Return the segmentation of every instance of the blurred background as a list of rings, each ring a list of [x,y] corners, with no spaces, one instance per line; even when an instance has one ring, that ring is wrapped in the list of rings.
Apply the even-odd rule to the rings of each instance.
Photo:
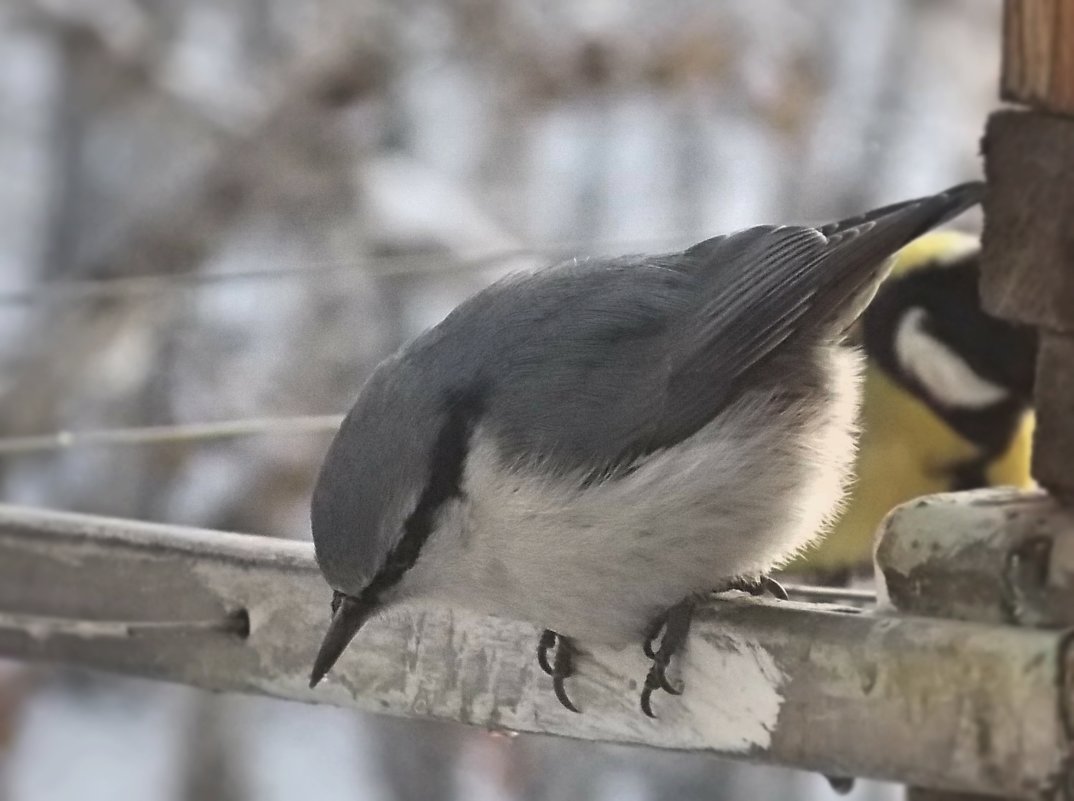
[[[978,176],[978,138],[997,94],[1000,0],[665,0],[659,4],[602,0],[4,0],[0,16],[0,436],[342,413],[374,363],[495,276],[571,254],[662,250],[753,223],[821,220]],[[0,663],[0,798],[4,801],[381,799],[385,801],[794,799],[835,797],[823,777],[675,755],[533,737],[504,738],[449,725],[402,721],[56,669]],[[151,445],[97,445],[0,454],[0,499],[9,502],[306,539],[309,489],[330,434],[278,420],[265,435],[182,439]],[[853,798],[894,798],[894,786],[858,782]]]

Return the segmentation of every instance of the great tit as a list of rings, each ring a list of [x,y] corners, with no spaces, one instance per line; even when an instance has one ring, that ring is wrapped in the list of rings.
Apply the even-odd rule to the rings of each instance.
[[[925,235],[899,252],[892,272],[853,330],[853,338],[866,354],[859,447],[853,483],[845,508],[828,535],[786,568],[788,572],[813,574],[814,578],[839,582],[871,567],[874,536],[884,516],[897,505],[927,494],[1006,485],[1022,488],[1031,487],[1030,456],[1033,425],[1032,400],[1037,343],[1035,330],[1005,322],[984,312],[979,297],[979,243],[975,236],[944,230]]]

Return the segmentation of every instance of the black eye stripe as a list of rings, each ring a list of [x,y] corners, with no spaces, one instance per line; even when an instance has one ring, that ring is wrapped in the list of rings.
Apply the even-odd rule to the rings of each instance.
[[[439,432],[433,450],[426,484],[415,508],[405,521],[403,536],[390,553],[383,566],[361,596],[374,603],[378,595],[397,583],[416,562],[424,545],[432,531],[437,514],[446,502],[463,494],[461,486],[464,466],[472,433],[484,409],[484,394],[475,389],[452,393],[445,402],[446,419]]]

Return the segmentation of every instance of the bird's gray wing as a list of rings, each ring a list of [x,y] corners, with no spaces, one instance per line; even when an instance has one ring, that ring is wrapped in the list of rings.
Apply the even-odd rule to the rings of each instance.
[[[514,292],[493,293],[485,299],[493,330],[484,333],[497,344],[489,352],[487,382],[493,387],[487,422],[510,457],[539,459],[568,471],[613,472],[639,456],[677,443],[709,422],[740,394],[754,370],[793,337],[819,342],[831,337],[844,307],[860,296],[864,285],[882,278],[878,265],[909,241],[977,201],[980,188],[960,187],[943,194],[901,204],[824,227],[760,227],[703,242],[686,251],[661,258],[582,265],[538,275]],[[514,299],[525,296],[525,308],[517,308]]]
[[[485,308],[466,309],[460,327],[481,319],[485,343],[479,385],[487,390],[488,402],[481,426],[492,434],[509,461],[537,461],[558,472],[598,476],[617,473],[636,458],[684,439],[717,415],[739,392],[739,378],[790,334],[809,298],[779,292],[779,281],[756,281],[797,270],[815,256],[824,243],[818,232],[805,229],[785,248],[785,233],[760,229],[706,243],[705,256],[690,251],[659,258],[590,263],[540,274],[481,299]],[[733,309],[743,298],[752,308]]]
[[[887,271],[886,260],[909,242],[980,201],[984,185],[969,182],[939,194],[895,204],[817,228],[794,226],[756,228],[699,244],[684,253],[684,259],[693,258],[701,272],[710,276],[709,299],[679,343],[682,352],[670,374],[668,396],[676,411],[665,424],[664,439],[686,436],[721,410],[740,390],[755,368],[790,339],[817,343],[838,338],[860,313]]]

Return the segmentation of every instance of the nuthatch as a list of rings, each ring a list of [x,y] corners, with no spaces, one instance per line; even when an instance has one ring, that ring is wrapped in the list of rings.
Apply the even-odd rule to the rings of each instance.
[[[656,256],[577,260],[499,281],[457,307],[446,319],[381,364],[369,378],[327,453],[312,500],[312,527],[319,567],[334,591],[332,620],[312,670],[311,687],[324,676],[368,618],[388,606],[415,600],[529,621],[546,629],[537,652],[561,702],[574,709],[563,687],[571,672],[575,640],[620,646],[641,641],[653,662],[642,691],[642,709],[651,716],[650,695],[657,689],[680,692],[664,675],[670,659],[687,637],[693,607],[706,593],[731,586],[760,586],[767,573],[817,538],[838,507],[853,459],[858,388],[857,356],[839,343],[889,269],[892,253],[981,200],[983,184],[971,183],[824,226],[762,226],[707,240],[681,252]]]

